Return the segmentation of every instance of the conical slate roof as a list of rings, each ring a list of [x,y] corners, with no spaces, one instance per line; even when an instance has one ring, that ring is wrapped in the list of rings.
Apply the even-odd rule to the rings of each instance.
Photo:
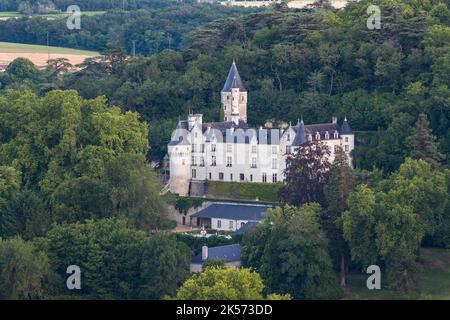
[[[307,141],[306,130],[303,120],[303,119],[300,121],[298,121],[297,126],[297,131],[294,140],[292,144],[294,146],[299,146],[303,144]]]
[[[246,92],[247,91],[244,86],[236,66],[235,61],[233,61],[232,65],[228,74],[227,79],[222,90],[222,92],[231,92],[231,89],[236,88],[240,88],[238,89],[242,92]]]
[[[352,131],[349,125],[346,116],[345,118],[340,129],[340,133],[341,135],[344,134],[352,134]]]

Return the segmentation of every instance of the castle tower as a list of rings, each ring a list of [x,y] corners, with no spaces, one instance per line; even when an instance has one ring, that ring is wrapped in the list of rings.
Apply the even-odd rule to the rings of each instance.
[[[351,129],[348,122],[346,116],[340,128],[341,145],[346,153],[349,159],[349,164],[353,169],[353,161],[351,153],[354,148],[355,139],[354,138],[354,134]]]
[[[221,100],[222,106],[224,110],[224,121],[232,121],[236,124],[238,124],[240,120],[246,122],[247,122],[247,91],[243,85],[243,83],[236,66],[235,61],[233,61],[232,65],[223,88],[221,92]]]
[[[170,170],[169,189],[172,193],[176,193],[182,196],[187,196],[189,193],[189,188],[191,176],[191,144],[186,136],[179,136],[178,139],[173,140],[169,143],[168,148],[169,162]]]

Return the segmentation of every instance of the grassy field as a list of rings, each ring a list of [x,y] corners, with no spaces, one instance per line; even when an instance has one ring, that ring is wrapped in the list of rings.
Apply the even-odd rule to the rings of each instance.
[[[6,18],[15,17],[19,17],[22,15],[18,12],[0,12],[0,18]]]
[[[49,14],[32,14],[32,16],[38,16],[52,18],[64,17],[65,16],[71,15],[71,13],[63,12],[59,13]],[[16,12],[12,11],[10,12],[0,12],[0,18],[9,18],[20,17],[25,16],[19,12]],[[88,15],[88,16],[104,14],[107,11],[81,11],[81,15]]]
[[[419,275],[417,288],[409,295],[403,294],[386,289],[387,285],[383,280],[382,275],[381,284],[382,288],[379,290],[367,290],[366,285],[367,275],[350,275],[348,281],[348,291],[346,295],[346,299],[380,300],[385,299],[389,300],[400,299],[418,299],[423,300],[427,299],[440,300],[450,300],[450,249],[437,249],[423,248],[421,254],[421,265],[423,270]]]
[[[50,54],[50,59],[65,57],[74,65],[81,63],[88,57],[98,55],[98,52],[72,49],[68,48],[47,46],[22,44],[18,43],[0,42],[0,63],[9,63],[19,57],[29,58],[35,64],[40,67],[46,66]]]
[[[93,51],[81,50],[59,47],[55,47],[49,46],[48,48],[44,45],[33,45],[17,43],[4,42],[0,42],[0,53],[46,53],[50,50],[50,53],[61,54],[87,55],[98,55],[98,53]]]

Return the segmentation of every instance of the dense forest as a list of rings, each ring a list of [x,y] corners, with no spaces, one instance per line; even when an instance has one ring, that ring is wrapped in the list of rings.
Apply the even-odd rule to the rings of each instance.
[[[357,134],[359,145],[355,154],[357,167],[365,169],[376,167],[390,173],[397,168],[412,150],[406,141],[419,114],[427,113],[433,133],[438,137],[441,152],[446,155],[450,153],[449,96],[449,7],[442,1],[378,1],[383,13],[383,27],[379,30],[366,29],[366,1],[350,4],[344,9],[336,12],[321,9],[310,12],[296,12],[279,6],[260,13],[248,14],[242,17],[217,20],[201,27],[189,36],[180,50],[166,50],[148,57],[124,58],[130,47],[127,24],[121,23],[122,14],[112,13],[100,24],[90,25],[87,21],[82,29],[69,37],[74,38],[89,33],[91,27],[96,39],[106,38],[100,46],[92,45],[91,49],[100,49],[105,46],[113,52],[122,51],[124,63],[117,67],[104,66],[107,61],[87,61],[84,70],[67,76],[59,87],[75,89],[86,99],[106,94],[108,102],[125,110],[137,111],[150,125],[151,159],[161,159],[165,153],[165,146],[179,117],[191,110],[205,114],[206,120],[219,120],[219,93],[232,59],[235,59],[249,92],[249,121],[251,125],[264,124],[267,119],[295,122],[302,114],[306,123],[329,121],[333,115],[341,117],[346,115]],[[132,20],[128,27],[141,36],[149,32],[138,29],[146,25]],[[138,53],[149,50],[144,39],[136,42]],[[23,23],[25,27],[14,27],[15,31],[28,30],[33,20],[10,22]],[[5,35],[7,28],[2,28],[0,40],[10,40]],[[113,21],[122,28],[122,32],[114,32]],[[51,28],[62,22],[47,21]],[[149,13],[131,13],[143,17]],[[150,47],[164,48],[153,43]]]
[[[101,0],[80,0],[76,2],[82,11],[98,11],[116,9],[135,10],[145,8],[162,8],[170,5],[177,1],[173,0],[107,0],[109,1]],[[57,10],[65,11],[67,7],[74,4],[74,1],[68,0],[0,0],[0,11],[20,11],[21,7],[27,6],[36,8],[40,5],[42,7],[53,8]],[[188,3],[193,1],[184,1]]]
[[[409,293],[416,286],[421,246],[450,247],[450,11],[448,1],[378,0],[382,15],[380,30],[369,30],[366,25],[368,1],[351,2],[346,8],[337,11],[319,7],[306,11],[292,10],[281,4],[262,10],[231,9],[213,5],[173,4],[128,12],[110,11],[102,16],[84,17],[81,30],[65,30],[63,20],[47,20],[37,17],[0,21],[0,40],[42,43],[47,30],[52,34],[52,44],[102,51],[100,56],[86,59],[74,73],[65,59],[52,59],[43,70],[24,58],[15,59],[0,76],[0,271],[0,299],[74,298],[79,299],[210,299],[216,297],[224,299],[336,299],[344,297],[347,271],[360,272],[374,262],[386,270],[391,288]],[[332,116],[347,117],[358,141],[354,154],[356,170],[350,169],[345,153],[340,149],[333,163],[323,163],[318,145],[305,144],[291,160],[286,182],[279,193],[277,207],[268,213],[267,220],[241,239],[243,270],[231,270],[216,262],[199,275],[189,278],[189,259],[204,243],[167,231],[175,227],[166,215],[166,205],[173,195],[162,197],[160,179],[148,162],[162,160],[171,134],[178,120],[191,111],[203,113],[206,121],[220,121],[220,92],[233,58],[249,92],[248,116],[250,125],[262,125],[269,119],[294,123],[301,115],[306,123],[329,122]],[[84,273],[82,291],[68,291],[65,286],[66,266],[79,265]],[[226,288],[211,290],[208,284],[234,278],[224,284]],[[131,40],[136,40],[137,56],[130,56]],[[222,242],[211,237],[208,244],[217,245]]]
[[[49,32],[49,45],[100,51],[106,50],[108,43],[119,42],[126,52],[131,53],[132,41],[136,40],[136,52],[143,55],[149,55],[157,53],[165,49],[179,50],[188,38],[189,33],[199,26],[218,19],[259,11],[258,9],[249,9],[237,7],[228,7],[217,5],[201,5],[195,4],[162,2],[164,6],[149,7],[141,10],[125,11],[117,9],[98,15],[83,15],[81,20],[82,26],[80,30],[71,31],[66,28],[66,18],[62,17],[51,19],[45,17],[35,16],[0,21],[0,41],[16,42],[32,44],[47,44],[47,32]]]

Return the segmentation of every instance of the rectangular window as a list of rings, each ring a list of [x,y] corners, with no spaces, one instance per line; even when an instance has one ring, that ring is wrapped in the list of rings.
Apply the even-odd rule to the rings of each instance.
[[[230,181],[233,181],[233,174],[231,172],[230,177]]]
[[[244,181],[245,178],[244,174],[241,173],[240,176],[240,181]]]
[[[258,146],[254,145],[252,147],[252,153],[256,153],[257,151],[257,147]]]
[[[272,146],[272,154],[277,154],[277,146]]]
[[[203,153],[205,152],[205,144],[200,144],[200,152]]]
[[[254,175],[250,174],[250,182],[253,182],[253,176]]]
[[[345,152],[349,152],[349,145],[345,145]]]
[[[195,166],[197,165],[197,161],[195,160],[197,160],[195,156],[192,156],[192,165]]]
[[[219,172],[219,180],[222,180],[220,181],[224,180],[224,176],[223,172]]]
[[[209,174],[209,180],[213,179],[212,178],[212,174],[210,172]]]
[[[205,165],[204,157],[202,155],[200,158],[200,166],[202,167],[206,166]]]
[[[290,146],[286,146],[286,154],[290,154]]]
[[[227,144],[227,152],[231,152],[232,150],[232,145],[231,144]]]
[[[217,228],[221,228],[221,220],[217,220]]]
[[[232,230],[234,225],[233,221],[230,220],[229,223],[229,229]]]
[[[277,169],[278,160],[276,159],[272,159],[272,169]]]
[[[256,157],[253,157],[252,160],[251,168],[256,168],[257,166],[257,161]]]
[[[335,154],[338,150],[338,145],[335,145],[334,148],[334,149]]]
[[[211,151],[214,152],[216,151],[216,144],[212,144],[211,147]]]
[[[211,159],[211,166],[216,166],[216,156],[212,156]]]
[[[192,152],[196,152],[196,145],[194,144],[192,144]]]
[[[262,173],[262,182],[267,182],[267,174],[266,173]]]
[[[227,159],[227,167],[232,167],[232,157],[228,156]]]
[[[345,137],[345,142],[348,142],[349,139],[347,138],[349,137]]]
[[[196,169],[192,169],[192,178],[195,179],[196,177]]]
[[[272,181],[273,183],[277,183],[277,175],[275,172],[272,177]]]

